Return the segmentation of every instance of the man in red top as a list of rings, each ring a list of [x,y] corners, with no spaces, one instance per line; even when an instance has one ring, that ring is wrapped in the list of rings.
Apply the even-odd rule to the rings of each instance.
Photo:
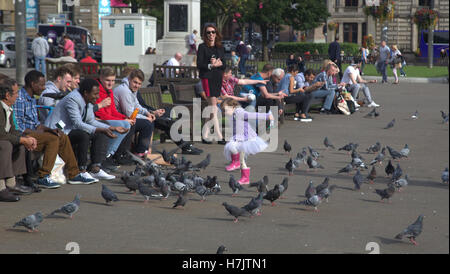
[[[117,111],[115,104],[111,104],[107,107],[102,108],[95,112],[95,116],[101,120],[114,127],[123,127],[129,130],[131,126],[135,124],[136,120],[132,120]],[[115,82],[115,73],[113,69],[109,67],[104,67],[100,72],[100,79],[98,80],[100,93],[99,94],[99,98],[96,102],[97,104],[107,98],[111,98],[111,101],[114,102],[113,92],[112,88]],[[106,156],[106,160],[102,163],[102,167],[110,171],[114,171],[119,167],[114,162],[112,157],[117,150],[120,144],[127,134],[128,131],[122,134],[118,133],[116,138],[110,138],[109,142]]]
[[[236,96],[234,94],[234,89],[236,85],[249,85],[264,84],[264,85],[269,81],[267,80],[261,80],[243,79],[239,79],[233,76],[232,73],[232,68],[226,68],[223,74],[223,76],[220,100],[221,101],[227,98],[231,98],[237,101],[242,102],[248,102],[256,99],[253,97],[249,95],[244,97]]]
[[[93,53],[90,51],[86,51],[86,57],[80,60],[80,63],[98,63],[96,60],[91,57],[93,57]],[[89,66],[86,70],[86,67],[83,67],[83,70],[84,74],[96,74],[97,72],[97,66],[93,65],[94,66]]]

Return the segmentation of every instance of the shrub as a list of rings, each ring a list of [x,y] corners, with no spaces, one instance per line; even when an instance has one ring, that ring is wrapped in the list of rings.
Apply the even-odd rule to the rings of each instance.
[[[286,55],[285,59],[289,54],[293,53],[297,56],[302,55],[306,52],[314,53],[314,52],[318,51],[320,55],[328,55],[328,48],[329,44],[325,43],[314,43],[292,42],[279,42],[274,45],[274,55]],[[358,44],[350,43],[341,43],[341,51],[344,51],[345,55],[349,55],[354,56],[358,55],[359,50],[360,46]]]

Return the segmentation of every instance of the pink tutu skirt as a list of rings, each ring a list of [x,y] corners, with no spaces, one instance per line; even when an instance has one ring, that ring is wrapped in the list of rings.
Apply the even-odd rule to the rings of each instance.
[[[263,139],[259,137],[255,137],[255,138],[245,141],[233,141],[231,140],[225,145],[224,150],[224,155],[227,161],[232,161],[231,156],[233,149],[233,148],[239,152],[243,152],[247,155],[245,156],[252,155],[253,155],[263,151],[268,147],[268,145]]]

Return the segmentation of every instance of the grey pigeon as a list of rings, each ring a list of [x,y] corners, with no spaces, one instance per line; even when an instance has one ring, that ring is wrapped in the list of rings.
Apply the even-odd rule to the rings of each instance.
[[[448,123],[449,121],[450,112],[449,114],[447,114],[443,111],[441,111],[441,116],[443,120],[442,124],[443,123]]]
[[[395,168],[392,164],[390,159],[388,163],[389,164],[385,167],[385,171],[387,175],[388,176],[389,176],[394,173],[395,169]]]
[[[411,118],[415,120],[419,118],[418,117],[419,114],[417,109],[411,117]]]
[[[254,182],[249,184],[249,187],[256,187],[258,192],[261,193],[267,193],[268,189],[268,185],[269,181],[268,176],[265,175],[262,180],[258,181],[259,182]]]
[[[295,166],[294,166],[292,158],[290,158],[290,160],[285,164],[285,168],[288,170],[289,176],[292,176],[293,174],[293,172],[295,168]]]
[[[186,204],[188,199],[185,197],[185,193],[187,192],[182,192],[178,194],[178,198],[174,203],[172,208],[175,208],[180,206],[184,208],[184,207]]]
[[[311,179],[306,190],[305,191],[305,197],[308,199],[314,195],[316,195],[316,189],[313,185],[313,181]]]
[[[170,188],[168,184],[167,183],[163,183],[160,188],[160,191],[163,199],[167,199],[169,197],[170,193]]]
[[[236,180],[233,175],[234,174],[230,174],[229,182],[229,186],[232,190],[233,192],[232,196],[236,196],[237,195],[239,191],[243,189],[243,186],[239,183]]]
[[[402,188],[407,186],[408,185],[408,181],[409,179],[407,173],[404,178],[401,178],[397,180],[394,182],[394,186],[399,190],[400,193]]]
[[[373,108],[369,113],[364,116],[365,118],[369,118],[378,117],[379,115],[379,114],[376,110],[376,108]]]
[[[292,148],[291,146],[287,141],[286,139],[284,142],[283,148],[285,152],[289,154]]]
[[[185,190],[186,190],[186,185],[180,182],[176,182],[173,184],[173,188],[178,191],[181,192]]]
[[[353,182],[354,184],[355,190],[359,190],[361,185],[363,184],[365,180],[362,174],[361,175],[359,168],[353,178]]]
[[[350,173],[353,169],[353,167],[351,163],[348,164],[343,168],[338,171],[338,173]]]
[[[228,251],[226,247],[222,245],[218,247],[216,254],[222,254],[226,251]]]
[[[306,164],[306,159],[301,153],[297,153],[297,155],[293,160],[293,165],[295,168],[299,168],[302,163]]]
[[[210,194],[209,193],[208,190],[205,186],[201,185],[199,185],[195,188],[195,192],[199,195],[200,195],[202,199],[201,200],[202,203],[205,199],[206,195]]]
[[[326,148],[328,149],[330,147],[334,149],[335,149],[335,147],[330,141],[328,138],[329,137],[325,137],[324,142],[323,142]]]
[[[395,124],[395,117],[391,122],[390,121],[384,129],[387,129],[392,128]]]
[[[375,166],[372,166],[372,168],[367,177],[368,180],[369,178],[369,182],[372,184],[374,183],[374,179],[375,179],[377,174],[376,171]]]
[[[443,171],[441,175],[442,183],[450,184],[449,183],[449,171],[447,166],[444,171]]]
[[[390,147],[391,146],[386,146],[388,150],[390,155],[394,160],[398,158],[403,158],[404,156],[397,151]]]
[[[320,193],[321,191],[329,186],[329,177],[327,176],[322,183],[317,186],[316,185],[315,191],[316,189],[316,193]]]
[[[138,188],[138,180],[139,180],[143,177],[139,176],[130,176],[130,174],[128,172],[124,171],[121,177],[121,179],[129,190],[129,191],[134,192],[135,195]]]
[[[318,195],[314,195],[302,202],[299,203],[304,205],[314,207],[314,209],[317,213],[319,211],[317,207],[319,206],[323,198]]]
[[[415,222],[402,231],[402,232],[395,236],[396,239],[402,239],[404,235],[405,236],[415,245],[417,245],[416,238],[422,233],[423,225],[423,221],[424,215],[419,215],[419,216]]]
[[[144,203],[148,203],[150,197],[162,197],[162,195],[157,191],[151,188],[147,185],[142,183],[139,183],[138,189],[140,194],[145,197]]]
[[[355,148],[353,151],[352,149],[351,156],[353,158],[360,158],[361,160],[365,160],[364,156],[363,158],[362,155],[357,152]]]
[[[280,191],[279,187],[281,187],[277,184],[273,187],[275,188],[270,190],[262,197],[265,199],[271,202],[271,206],[274,206],[275,204],[274,202],[279,198],[281,194]]]
[[[353,151],[351,150],[356,150],[359,145],[351,142],[352,143],[347,144],[342,147],[338,149],[338,151],[343,150],[344,150],[348,152]]]
[[[250,215],[245,209],[237,207],[233,205],[229,204],[226,202],[222,203],[222,204],[225,208],[231,215],[235,217],[234,223],[238,222],[238,217],[243,216],[248,216]]]
[[[252,215],[252,216],[256,214],[256,215],[260,216],[261,214],[261,209],[263,201],[263,198],[265,193],[261,192],[260,192],[257,197],[253,197],[249,203],[242,208],[244,209]]]
[[[23,226],[28,229],[28,232],[31,232],[38,231],[37,228],[43,220],[43,216],[41,212],[37,212],[37,213],[28,216],[24,218],[18,222],[14,224],[13,228],[17,227],[18,226]]]
[[[317,160],[320,155],[319,152],[318,152],[315,150],[310,146],[308,146],[309,151],[311,156],[316,160]]]
[[[282,182],[279,186],[280,196],[280,198],[284,198],[282,196],[284,192],[288,189],[288,180],[290,180],[286,177],[285,177]]]
[[[388,188],[384,189],[375,189],[375,193],[379,195],[381,197],[381,201],[382,201],[385,202],[382,200],[387,199],[389,203],[391,198],[395,192],[395,186],[391,183],[389,183],[388,186]]]
[[[381,148],[381,146],[380,142],[377,141],[374,145],[369,146],[369,148],[367,150],[368,153],[374,153],[378,152]]]
[[[108,188],[107,189],[106,185],[102,185],[102,189],[101,194],[107,204],[110,202],[114,202],[119,201],[119,200],[115,193]]]
[[[160,153],[163,158],[163,159],[166,163],[170,163],[171,162],[171,158],[180,148],[181,147],[176,147],[176,148],[168,152],[165,149],[161,152],[156,150],[156,152]]]
[[[397,166],[394,170],[393,174],[392,175],[392,180],[393,182],[401,178],[401,177],[403,173],[403,172],[399,164],[397,164]]]
[[[373,165],[377,163],[378,162],[381,166],[382,164],[382,163],[385,157],[386,149],[384,146],[382,150],[375,158],[375,159],[370,162],[370,165]]]
[[[209,154],[207,154],[206,158],[199,163],[193,166],[194,168],[203,169],[203,170],[207,168],[206,167],[210,164],[211,159],[211,155]]]
[[[49,215],[53,215],[57,213],[62,213],[68,215],[69,215],[70,218],[73,219],[73,215],[79,210],[80,204],[80,197],[82,197],[78,194],[77,193],[73,201],[64,205],[60,208],[56,210],[55,210]]]
[[[410,150],[408,146],[408,144],[405,144],[404,148],[402,149],[401,149],[400,153],[402,156],[407,158],[410,152]]]
[[[317,195],[320,197],[325,198],[327,203],[328,203],[328,199],[331,195],[334,190],[337,186],[335,185],[330,185],[332,186],[327,186],[327,187],[320,190],[320,192],[317,192]]]
[[[359,158],[353,158],[351,164],[353,168],[363,168],[368,169],[367,165]]]
[[[324,169],[324,167],[316,161],[310,156],[308,156],[307,160],[307,164],[310,169],[316,170],[317,168]]]

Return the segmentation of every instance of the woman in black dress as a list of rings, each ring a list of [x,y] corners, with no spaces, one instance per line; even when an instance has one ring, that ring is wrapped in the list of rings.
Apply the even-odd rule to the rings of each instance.
[[[214,125],[214,131],[219,138],[218,144],[224,144],[226,143],[223,137],[217,116],[217,99],[220,95],[222,83],[223,72],[225,68],[224,53],[224,49],[221,42],[222,37],[214,25],[206,25],[203,31],[203,39],[204,43],[200,44],[198,48],[197,59],[197,67],[199,70],[199,76],[202,82],[203,89],[208,97],[208,105],[213,107],[213,112],[212,118]],[[203,143],[212,143],[207,140],[210,132],[207,130],[203,132]]]

